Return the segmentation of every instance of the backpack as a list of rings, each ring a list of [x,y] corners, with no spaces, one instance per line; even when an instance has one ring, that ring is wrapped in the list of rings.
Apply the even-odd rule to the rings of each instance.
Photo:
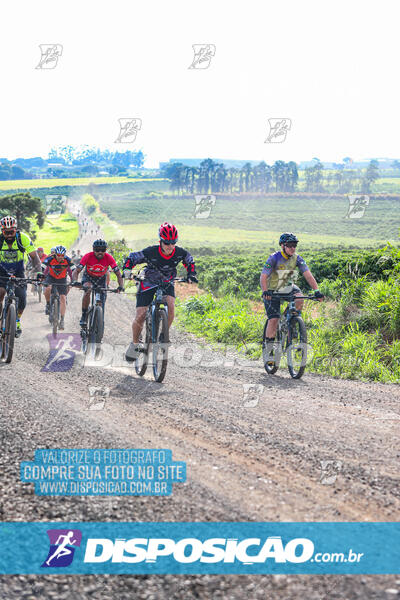
[[[21,238],[21,234],[20,230],[16,230],[16,237],[15,239],[17,243],[18,250],[23,253],[27,252],[26,251],[26,250],[22,244]],[[4,235],[0,233],[0,253],[2,250],[2,248],[5,241]]]

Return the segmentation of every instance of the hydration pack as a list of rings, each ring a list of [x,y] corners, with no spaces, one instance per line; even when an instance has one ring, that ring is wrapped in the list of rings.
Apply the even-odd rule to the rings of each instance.
[[[17,243],[18,250],[25,254],[26,250],[22,244],[21,237],[21,232],[17,229],[15,239]],[[3,245],[5,241],[4,235],[1,232],[0,237],[0,252],[2,251]]]

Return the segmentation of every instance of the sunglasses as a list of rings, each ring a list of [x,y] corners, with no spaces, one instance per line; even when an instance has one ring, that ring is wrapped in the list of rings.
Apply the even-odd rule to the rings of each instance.
[[[284,245],[287,247],[290,248],[296,248],[297,244],[298,243],[288,243]]]
[[[168,245],[166,246],[171,245],[175,245],[176,243],[176,241],[166,241],[162,240],[163,244]]]
[[[105,250],[94,249],[94,252],[97,253],[103,253],[103,254],[107,251]]]
[[[16,233],[16,229],[14,228],[12,229],[3,229],[3,233],[6,234],[14,234]]]

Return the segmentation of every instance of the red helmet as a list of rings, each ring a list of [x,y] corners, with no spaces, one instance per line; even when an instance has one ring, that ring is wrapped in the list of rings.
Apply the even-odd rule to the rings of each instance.
[[[174,241],[176,242],[178,239],[178,234],[177,230],[175,226],[167,222],[165,222],[160,226],[159,231],[159,238],[161,241],[165,241],[169,242]]]

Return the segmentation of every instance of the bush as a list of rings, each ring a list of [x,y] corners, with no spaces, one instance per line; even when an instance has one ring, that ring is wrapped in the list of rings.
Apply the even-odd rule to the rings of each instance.
[[[92,214],[97,211],[99,211],[99,205],[98,203],[92,195],[87,193],[83,195],[82,199],[82,203],[85,209],[88,214]]]

